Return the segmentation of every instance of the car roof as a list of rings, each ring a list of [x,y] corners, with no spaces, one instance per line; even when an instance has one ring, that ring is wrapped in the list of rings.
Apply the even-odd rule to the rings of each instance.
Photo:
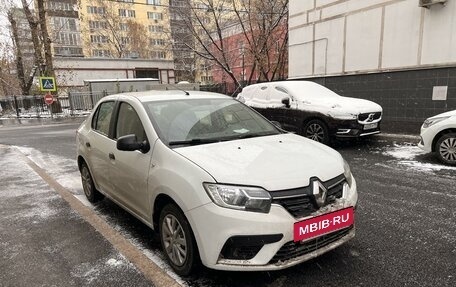
[[[108,96],[103,99],[110,100],[115,99],[119,97],[133,97],[137,99],[142,102],[160,101],[167,100],[175,100],[198,99],[231,99],[231,97],[224,95],[216,93],[190,90],[191,91],[175,90],[152,90],[148,91],[123,93]]]

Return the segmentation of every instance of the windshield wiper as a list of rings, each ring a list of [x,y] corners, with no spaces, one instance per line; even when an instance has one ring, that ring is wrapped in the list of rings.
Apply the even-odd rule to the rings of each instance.
[[[186,145],[197,145],[211,143],[218,142],[221,140],[215,139],[190,139],[192,140],[174,141],[168,142],[169,146]]]
[[[244,139],[258,137],[273,135],[277,135],[279,133],[269,132],[265,132],[263,133],[257,133],[245,134],[237,136],[233,139]]]

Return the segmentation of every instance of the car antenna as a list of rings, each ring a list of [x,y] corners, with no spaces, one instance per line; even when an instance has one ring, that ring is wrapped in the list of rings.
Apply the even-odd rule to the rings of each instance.
[[[175,84],[170,83],[168,84],[176,89],[181,91],[185,93],[186,96],[190,96],[190,93],[187,91],[179,87]],[[168,88],[165,89],[168,90]]]

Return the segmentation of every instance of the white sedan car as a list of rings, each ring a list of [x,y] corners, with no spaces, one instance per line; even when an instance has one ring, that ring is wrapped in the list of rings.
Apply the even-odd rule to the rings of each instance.
[[[436,152],[438,158],[444,163],[451,165],[456,165],[456,110],[434,116],[425,120],[421,128],[421,140],[418,145],[422,149],[427,152]]]
[[[295,265],[333,249],[354,237],[355,231],[354,213],[357,202],[356,183],[347,164],[338,152],[324,145],[297,135],[285,133],[247,106],[229,97],[213,93],[174,91],[150,91],[138,93],[113,95],[103,98],[77,131],[77,154],[85,195],[92,203],[106,196],[159,233],[165,256],[177,274],[188,275],[199,262],[210,268],[222,270],[276,270]]]

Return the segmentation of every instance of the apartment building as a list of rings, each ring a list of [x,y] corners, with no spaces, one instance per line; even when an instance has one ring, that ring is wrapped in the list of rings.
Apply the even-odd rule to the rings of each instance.
[[[162,0],[124,0],[114,1],[92,0],[48,0],[46,4],[46,13],[51,40],[58,86],[65,89],[84,88],[83,81],[94,77],[99,78],[157,78],[164,83],[174,83],[174,56],[171,47],[171,40],[168,1]]]
[[[405,129],[418,131],[420,125],[425,118],[451,109],[456,109],[456,49],[456,0],[372,0],[368,1],[352,0],[318,0],[312,1],[290,0],[289,35],[289,78],[294,79],[305,79],[318,82],[342,95],[368,99],[383,105],[385,126],[397,130]]]

